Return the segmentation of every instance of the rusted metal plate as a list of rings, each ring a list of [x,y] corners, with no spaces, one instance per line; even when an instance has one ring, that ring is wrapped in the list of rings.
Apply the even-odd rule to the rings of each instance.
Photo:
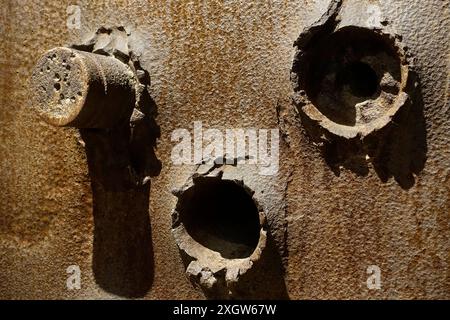
[[[0,33],[0,191],[0,298],[85,298],[144,297],[150,299],[204,298],[203,293],[190,284],[172,232],[171,214],[178,201],[171,191],[184,183],[193,172],[192,166],[174,166],[171,160],[172,132],[180,127],[192,131],[194,121],[202,121],[205,128],[281,128],[285,135],[280,144],[280,168],[277,176],[256,178],[251,184],[263,192],[268,225],[285,271],[274,269],[268,276],[283,282],[269,297],[281,297],[284,291],[291,299],[327,298],[449,298],[450,228],[450,162],[449,72],[448,49],[449,8],[445,1],[360,1],[357,8],[352,1],[344,1],[346,16],[367,10],[369,17],[384,15],[413,55],[420,82],[423,120],[416,139],[407,139],[409,130],[401,130],[387,142],[390,146],[381,170],[370,162],[358,168],[330,161],[336,153],[327,158],[309,137],[292,104],[293,89],[290,77],[295,53],[294,42],[302,31],[325,12],[330,1],[113,1],[79,1],[75,8],[70,1],[10,1],[2,2]],[[113,191],[93,197],[86,153],[78,129],[47,126],[31,109],[28,80],[39,57],[52,48],[81,42],[101,26],[124,26],[131,30],[130,48],[139,54],[142,67],[150,72],[152,97],[158,110],[157,121],[162,133],[155,151],[163,169],[151,182],[148,193]],[[116,220],[148,237],[135,247],[123,243],[127,238],[113,221],[99,225],[92,213],[97,207],[108,216],[130,209],[130,199],[135,203],[130,212],[139,218],[133,221],[119,216]],[[82,273],[81,290],[66,290],[67,268],[78,264]],[[105,241],[116,247],[114,259],[103,252],[100,259],[94,255],[95,244],[106,234],[112,235]],[[381,272],[381,290],[370,290],[367,286],[367,267],[377,265]],[[145,251],[145,257],[134,257],[127,252]],[[136,289],[123,283],[140,283],[144,284]]]

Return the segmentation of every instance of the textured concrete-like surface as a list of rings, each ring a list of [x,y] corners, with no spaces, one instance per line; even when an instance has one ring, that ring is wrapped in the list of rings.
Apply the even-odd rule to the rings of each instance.
[[[182,184],[192,172],[192,168],[174,167],[170,160],[172,130],[179,128],[192,129],[193,121],[203,121],[204,127],[227,128],[277,128],[277,106],[288,114],[289,144],[282,143],[279,174],[271,178],[261,178],[260,186],[266,196],[268,224],[285,267],[285,285],[290,298],[450,298],[450,242],[449,238],[450,188],[450,143],[448,39],[449,17],[448,3],[440,0],[416,1],[380,1],[380,10],[391,22],[415,56],[422,87],[423,111],[426,128],[426,161],[422,169],[410,173],[411,159],[401,157],[412,146],[402,145],[395,159],[386,164],[389,174],[381,176],[370,165],[362,176],[344,167],[337,175],[304,133],[302,126],[289,116],[292,109],[290,72],[294,55],[293,43],[303,29],[322,15],[329,1],[145,1],[79,1],[81,12],[81,30],[68,29],[66,25],[68,1],[2,1],[0,14],[0,173],[0,298],[112,298],[132,296],[129,291],[98,285],[93,271],[94,222],[93,201],[107,209],[111,202],[119,209],[131,199],[149,207],[152,250],[148,292],[140,295],[150,299],[204,298],[203,294],[189,283],[181,258],[171,232],[171,213],[177,202],[170,190]],[[162,163],[162,172],[152,179],[148,202],[135,194],[113,193],[101,199],[93,199],[86,155],[76,129],[50,127],[31,111],[27,81],[39,56],[51,48],[81,41],[84,36],[100,26],[130,26],[134,40],[130,41],[133,51],[140,52],[142,65],[151,73],[151,94],[158,108],[157,123],[162,128],[156,156]],[[66,267],[78,264],[82,272],[82,290],[70,291],[66,289]],[[382,273],[382,290],[372,292],[366,288],[367,265],[379,265]],[[95,268],[109,268],[104,261]],[[111,233],[115,232],[114,223],[108,223]]]

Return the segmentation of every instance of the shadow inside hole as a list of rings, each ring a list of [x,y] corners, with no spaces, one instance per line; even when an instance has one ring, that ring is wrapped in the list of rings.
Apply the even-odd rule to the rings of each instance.
[[[293,71],[300,74],[299,83],[305,90],[309,98],[316,108],[326,117],[332,121],[341,125],[352,126],[357,125],[357,115],[356,104],[369,100],[375,100],[381,95],[380,81],[384,74],[389,73],[395,80],[400,81],[400,61],[392,45],[380,35],[370,30],[356,27],[347,27],[326,36],[317,40],[294,67]]]
[[[353,96],[363,98],[360,102],[365,100],[376,94],[379,88],[379,80],[377,75],[373,69],[367,64],[359,61],[345,65],[337,74],[336,79],[336,85],[341,88],[345,86],[349,87],[350,91]]]
[[[194,240],[206,247],[220,253],[222,257],[232,259],[247,258],[254,252],[259,241],[261,226],[260,227],[258,208],[251,195],[250,190],[234,181],[224,180],[214,177],[202,177],[196,179],[194,186],[184,192],[177,207],[180,221]],[[284,279],[285,272],[280,254],[277,245],[269,230],[267,234],[266,245],[259,260],[253,262],[252,268],[244,274],[239,276],[239,281],[233,284],[231,289],[232,295],[230,296],[221,289],[223,284],[215,288],[202,289],[207,299],[276,299],[285,300],[289,298]],[[192,261],[192,258],[180,250],[182,259],[186,269]],[[218,276],[224,278],[225,274]],[[219,279],[220,283],[225,279]]]
[[[260,235],[260,225],[258,209],[250,194],[241,186],[234,182],[211,177],[199,179],[195,184],[183,194],[180,205],[180,219],[190,236],[196,241],[206,247],[221,254],[223,258],[233,259],[250,257],[258,243]]]
[[[150,214],[149,210],[150,182],[144,185],[137,186],[132,179],[132,174],[158,175],[162,164],[157,160],[154,150],[159,131],[154,120],[156,106],[149,95],[141,107],[146,117],[132,128],[126,120],[122,125],[112,129],[79,129],[85,145],[93,196],[94,235],[93,248],[93,272],[97,284],[106,291],[119,296],[131,298],[143,297],[148,292],[152,285],[154,276],[154,266]]]

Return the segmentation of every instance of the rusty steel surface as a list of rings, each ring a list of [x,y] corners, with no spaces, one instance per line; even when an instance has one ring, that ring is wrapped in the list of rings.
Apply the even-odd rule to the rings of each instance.
[[[243,1],[143,1],[78,1],[81,17],[80,29],[68,27],[71,1],[0,0],[0,297],[4,299],[144,298],[149,299],[205,299],[205,294],[189,282],[183,260],[172,233],[172,213],[177,205],[173,190],[181,187],[195,171],[194,166],[176,166],[171,162],[172,132],[181,127],[191,131],[195,120],[210,128],[281,128],[279,167],[277,175],[261,176],[250,172],[242,172],[264,209],[273,252],[268,259],[273,263],[264,276],[264,288],[256,290],[250,298],[328,299],[450,299],[450,211],[449,2],[440,0],[414,1],[343,1],[342,20],[356,25],[360,12],[384,16],[414,58],[414,68],[418,78],[417,109],[388,134],[379,137],[385,146],[377,161],[346,158],[354,149],[340,140],[330,148],[320,149],[297,112],[293,100],[294,90],[291,74],[297,49],[293,46],[300,34],[326,12],[330,0]],[[160,133],[154,155],[162,165],[156,174],[144,173],[152,181],[134,189],[104,188],[99,156],[91,146],[96,140],[75,128],[60,128],[49,125],[34,112],[31,104],[30,81],[33,69],[41,56],[51,48],[79,44],[99,28],[124,26],[130,33],[127,46],[139,56],[140,65],[150,73],[150,95],[157,110],[156,120]],[[67,268],[78,264],[82,273],[81,290],[66,290]],[[370,290],[366,284],[370,264],[381,268],[381,290]],[[247,286],[263,281],[256,275]]]

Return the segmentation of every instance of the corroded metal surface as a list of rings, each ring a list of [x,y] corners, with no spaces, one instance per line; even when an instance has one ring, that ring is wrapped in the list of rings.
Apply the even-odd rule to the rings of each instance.
[[[330,1],[129,1],[80,1],[81,29],[70,29],[67,25],[69,1],[17,1],[2,2],[0,54],[0,190],[0,297],[5,298],[115,298],[140,296],[150,299],[204,298],[203,293],[193,287],[185,275],[185,268],[171,233],[171,213],[177,204],[172,189],[183,184],[192,172],[192,168],[173,166],[170,159],[172,130],[179,128],[192,128],[193,121],[202,121],[205,125],[218,128],[241,127],[282,128],[286,134],[281,147],[280,171],[276,177],[255,177],[253,183],[263,195],[268,227],[284,270],[283,282],[272,296],[279,297],[284,293],[292,298],[449,298],[450,242],[449,238],[450,188],[450,136],[448,58],[449,7],[445,1],[344,1],[347,15],[369,8],[371,13],[386,16],[416,59],[423,108],[421,126],[410,119],[416,139],[404,139],[411,134],[401,129],[391,142],[381,170],[369,161],[362,167],[351,166],[326,156],[310,140],[294,111],[291,99],[293,92],[290,74],[295,53],[294,42],[302,31],[325,12]],[[48,49],[79,42],[100,27],[124,25],[131,29],[129,45],[151,76],[151,95],[158,109],[157,121],[161,131],[157,152],[162,168],[160,174],[152,179],[149,189],[126,193],[121,191],[92,192],[87,157],[77,129],[50,127],[31,111],[28,81],[35,63]],[[137,244],[150,250],[134,264],[126,264],[134,258],[123,254],[123,250],[134,250],[134,241],[124,245],[122,235],[102,242],[117,246],[114,254],[122,255],[114,269],[116,276],[144,284],[134,291],[119,281],[111,281],[111,287],[98,274],[114,278],[109,269],[107,252],[94,256],[95,242],[105,234],[122,234],[115,221],[150,237]],[[70,291],[66,288],[66,267],[79,264],[82,274],[82,289]],[[366,285],[368,265],[378,265],[382,272],[382,290],[369,290]],[[127,211],[139,218],[130,221],[127,216],[116,217],[113,213]],[[279,270],[266,275],[271,280]],[[130,210],[130,198],[136,206]],[[105,214],[93,216],[93,211]]]

